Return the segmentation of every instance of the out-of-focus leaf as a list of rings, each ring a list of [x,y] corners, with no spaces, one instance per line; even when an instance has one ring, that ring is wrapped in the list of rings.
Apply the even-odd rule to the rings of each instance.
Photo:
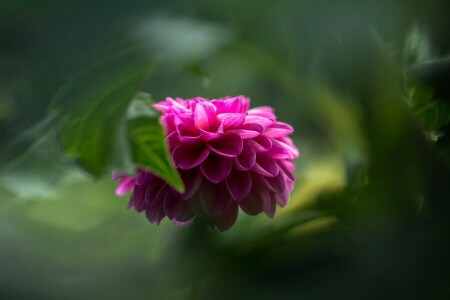
[[[166,180],[180,192],[184,192],[184,185],[179,175],[175,169],[168,154],[168,151],[166,143],[164,139],[164,133],[156,116],[152,117],[150,116],[144,117],[142,116],[128,121],[128,130],[132,145],[133,160],[137,165],[149,169],[158,176]]]
[[[51,130],[46,133],[41,135],[22,155],[11,161],[5,167],[0,175],[0,182],[4,187],[18,196],[25,199],[45,198],[54,196],[54,192],[56,187],[64,176],[73,170],[73,165],[68,161],[62,158],[57,142],[56,134],[55,130]]]
[[[69,156],[76,158],[83,168],[95,176],[99,176],[109,170],[112,157],[113,146],[119,126],[125,115],[128,105],[144,80],[148,77],[153,67],[152,60],[146,52],[145,47],[127,51],[108,58],[75,78],[65,85],[54,97],[50,109],[61,112],[64,116],[61,139],[64,146],[65,153]]]
[[[148,21],[142,23],[140,27],[136,30],[136,34],[140,40],[148,41],[152,45],[152,49],[166,58],[171,61],[178,62],[188,62],[200,60],[212,54],[222,47],[232,39],[232,34],[229,29],[221,25],[210,22],[201,21],[194,19],[175,17],[160,15],[155,15]]]
[[[415,114],[421,121],[427,130],[439,130],[450,122],[450,103],[433,98],[433,93],[431,89],[424,87],[420,86],[416,86],[412,91],[411,100],[411,104]]]
[[[26,152],[29,148],[33,146],[33,143],[39,143],[38,139],[44,136],[52,126],[54,126],[56,119],[56,114],[49,114],[43,119],[32,127],[27,130],[23,132],[10,142],[6,145],[2,145],[2,149],[0,151],[0,169],[1,169]]]
[[[416,25],[412,27],[405,41],[404,54],[404,59],[407,64],[412,64],[425,62],[430,60],[432,56],[432,51],[431,44],[429,40],[428,36],[424,29]]]

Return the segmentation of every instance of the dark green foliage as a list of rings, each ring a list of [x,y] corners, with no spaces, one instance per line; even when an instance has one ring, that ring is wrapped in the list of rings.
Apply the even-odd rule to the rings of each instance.
[[[0,32],[7,42],[0,46],[0,261],[0,299],[416,299],[448,299],[450,294],[449,223],[450,167],[449,48],[448,3],[444,1],[312,1],[281,0],[277,1],[140,1],[24,1],[9,0],[1,8]],[[199,218],[190,226],[179,229],[165,219],[159,227],[148,224],[144,215],[125,210],[128,199],[114,196],[115,183],[107,177],[113,169],[132,174],[136,166],[149,168],[182,190],[181,181],[170,162],[160,125],[149,95],[138,91],[149,91],[156,102],[169,97],[215,97],[243,94],[252,98],[252,106],[273,105],[280,120],[295,126],[294,141],[302,153],[297,162],[296,188],[287,207],[277,209],[275,218],[239,216],[236,226],[223,234],[204,226]],[[74,160],[87,172],[75,172]],[[86,173],[101,179],[94,181]]]
[[[102,62],[68,82],[55,96],[49,110],[58,112],[62,116],[61,139],[66,155],[76,158],[82,167],[95,176],[100,176],[111,170],[109,164],[112,158],[112,152],[114,143],[119,126],[124,117],[129,104],[144,81],[148,77],[153,66],[149,58],[142,55],[141,51],[128,51],[110,58]]]

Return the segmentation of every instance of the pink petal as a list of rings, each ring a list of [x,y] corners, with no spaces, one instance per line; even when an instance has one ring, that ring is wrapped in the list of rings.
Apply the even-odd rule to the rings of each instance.
[[[223,125],[221,123],[216,131],[208,131],[201,129],[199,129],[199,132],[200,130],[203,140],[207,141],[211,140],[216,139],[222,136],[224,132]]]
[[[261,153],[257,154],[255,166],[253,167],[252,171],[264,176],[271,177],[277,176],[279,173],[279,169],[278,165],[274,159],[268,155],[264,153]]]
[[[275,138],[287,136],[293,133],[294,129],[289,125],[285,123],[281,122],[275,122],[273,125],[268,128],[265,129],[264,134],[273,138]]]
[[[189,128],[195,128],[195,124],[193,119],[191,113],[185,112],[183,113],[177,113],[176,116],[175,121],[174,121],[176,125],[177,126],[181,124],[182,124],[188,127]]]
[[[291,153],[293,158],[295,158],[299,157],[300,154],[297,148],[293,143],[292,139],[288,137],[284,137],[279,139],[278,138],[278,142],[284,147]]]
[[[271,120],[275,120],[276,118],[276,117],[272,108],[267,106],[260,106],[262,107],[257,107],[253,108],[248,111],[248,115],[254,115],[264,117]]]
[[[238,156],[241,152],[243,147],[243,142],[240,136],[235,134],[226,134],[219,139],[208,142],[208,145],[211,150],[223,156],[230,157],[234,157]]]
[[[223,128],[226,129],[236,128],[240,126],[244,123],[245,117],[245,115],[241,113],[222,113],[217,116],[219,120],[223,122]]]
[[[252,169],[256,161],[256,152],[252,149],[254,148],[248,147],[246,146],[235,160],[235,167],[240,170],[247,171]]]
[[[237,96],[239,97],[228,98],[221,100],[215,100],[211,101],[217,108],[217,112],[220,113],[243,113],[247,112],[247,111],[249,107],[249,99],[243,96]]]
[[[214,218],[214,222],[217,227],[220,231],[224,231],[232,227],[236,221],[238,216],[238,206],[235,202],[231,201],[229,206],[227,210],[223,214],[219,216]]]
[[[267,153],[271,155],[274,159],[291,159],[293,158],[293,154],[289,151],[279,142],[273,139],[272,140],[272,146],[268,152]]]
[[[264,129],[262,125],[251,123],[243,125],[240,128],[227,131],[228,133],[232,133],[237,134],[243,139],[248,139],[253,138],[261,134]]]
[[[233,201],[229,192],[225,184],[223,183],[217,184],[213,184],[208,182],[204,182],[201,187],[199,191],[199,196],[202,207],[206,214],[210,216],[218,216],[224,213],[229,207]]]
[[[289,160],[278,160],[278,164],[281,169],[285,174],[291,181],[295,181],[295,175],[294,171],[295,169],[295,165]]]
[[[253,148],[256,152],[265,152],[271,149],[272,145],[272,143],[271,139],[265,136],[261,135],[258,136],[252,139],[245,140],[246,145]]]
[[[179,133],[176,131],[175,131],[165,137],[166,141],[170,149],[173,149],[180,144]]]
[[[220,156],[216,154],[211,153],[207,159],[201,164],[200,168],[204,176],[211,182],[216,183],[223,181],[230,173],[233,164],[230,158]]]
[[[201,134],[196,130],[192,130],[192,128],[184,124],[179,124],[176,126],[179,136],[178,140],[184,143],[192,143],[197,142],[201,140]]]
[[[216,115],[215,107],[212,103],[206,102],[201,102],[196,104],[194,108],[194,119],[195,127],[201,129],[208,131],[209,129],[215,125]]]
[[[249,172],[244,172],[233,170],[227,178],[226,180],[226,184],[230,193],[234,200],[240,201],[248,195],[252,187],[252,178]]]
[[[172,158],[174,163],[177,168],[185,169],[189,169],[199,165],[208,157],[210,151],[204,144],[200,143],[195,143],[193,144],[182,144],[178,146],[173,150],[172,154]]]
[[[167,114],[163,116],[161,116],[161,122],[164,128],[166,133],[169,134],[176,130],[175,117],[173,114]]]
[[[244,124],[254,123],[255,124],[259,124],[266,128],[270,126],[274,123],[274,122],[275,121],[265,117],[254,115],[247,115],[245,120]]]
[[[128,178],[124,178],[119,184],[116,189],[116,193],[118,196],[122,196],[124,195],[133,189],[135,182],[135,177],[126,177]]]

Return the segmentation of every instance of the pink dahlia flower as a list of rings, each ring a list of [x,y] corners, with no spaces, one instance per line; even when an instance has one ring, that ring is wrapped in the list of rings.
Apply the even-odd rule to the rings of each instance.
[[[270,217],[274,216],[277,204],[282,207],[287,204],[295,179],[293,159],[300,155],[289,136],[294,131],[290,125],[277,121],[271,107],[260,107],[249,109],[249,99],[242,96],[211,100],[200,98],[189,99],[169,98],[153,106],[162,113],[161,122],[167,134],[166,138],[173,162],[180,174],[185,185],[185,192],[180,194],[166,182],[147,170],[139,169],[134,177],[115,175],[113,179],[121,179],[116,192],[121,195],[134,190],[129,204],[139,212],[145,211],[150,222],[157,224],[166,216],[179,225],[191,220],[195,216],[201,216],[209,223],[223,231],[231,227],[237,219],[239,206],[247,215],[256,215],[263,212]]]

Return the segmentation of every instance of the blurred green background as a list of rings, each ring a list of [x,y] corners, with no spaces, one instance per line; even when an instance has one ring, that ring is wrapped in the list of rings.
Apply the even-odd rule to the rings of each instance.
[[[105,1],[3,0],[0,6],[0,172],[0,299],[416,299],[450,299],[450,242],[449,238],[450,152],[450,46],[449,1],[264,0],[192,1]],[[70,80],[107,57],[144,45],[145,51],[136,53],[132,60],[108,65],[113,70],[150,58],[156,65],[140,88],[158,102],[168,96],[186,98],[198,96],[216,98],[228,95],[245,95],[251,98],[252,106],[269,105],[274,107],[279,119],[295,126],[294,141],[302,153],[297,162],[297,183],[288,206],[278,210],[275,218],[240,216],[237,224],[225,233],[203,228],[197,223],[179,229],[166,220],[159,227],[149,224],[145,217],[125,208],[129,199],[114,196],[115,185],[108,176],[95,179],[62,153],[57,119],[48,109],[54,95]],[[84,78],[95,87],[98,77]]]

